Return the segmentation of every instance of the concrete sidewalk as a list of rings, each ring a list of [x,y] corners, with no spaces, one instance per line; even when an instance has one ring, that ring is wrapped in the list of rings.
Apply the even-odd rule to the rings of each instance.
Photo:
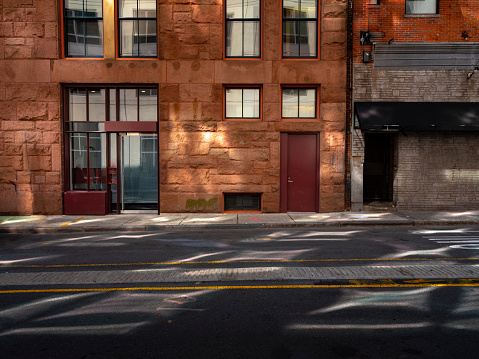
[[[459,212],[361,212],[317,213],[292,213],[268,214],[242,213],[238,214],[224,213],[200,214],[129,214],[98,216],[72,216],[58,215],[46,216],[42,215],[22,216],[0,216],[0,232],[19,233],[23,232],[44,233],[52,232],[93,231],[156,231],[178,229],[216,228],[214,229],[255,228],[320,227],[337,226],[380,226],[403,225],[411,226],[426,225],[479,225],[479,210]]]

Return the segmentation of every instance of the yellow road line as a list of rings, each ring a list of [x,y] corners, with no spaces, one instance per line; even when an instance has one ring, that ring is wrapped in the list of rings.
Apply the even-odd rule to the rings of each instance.
[[[0,294],[36,293],[54,293],[77,292],[102,292],[125,291],[189,291],[212,290],[239,290],[262,289],[324,289],[347,288],[407,288],[430,287],[479,287],[479,282],[469,282],[465,283],[420,283],[416,284],[402,283],[376,283],[354,284],[320,285],[248,285],[226,286],[201,286],[179,287],[139,287],[117,288],[75,288],[53,289],[33,289],[11,290],[1,290]]]
[[[349,262],[372,261],[475,261],[479,260],[476,256],[471,258],[360,258],[338,259],[308,259],[286,260],[228,260],[206,261],[192,261],[150,262],[128,263],[98,263],[76,264],[37,265],[1,265],[0,268],[50,268],[73,267],[90,267],[113,266],[136,266],[159,265],[172,265],[195,264],[217,264],[240,263],[300,263],[323,262]]]

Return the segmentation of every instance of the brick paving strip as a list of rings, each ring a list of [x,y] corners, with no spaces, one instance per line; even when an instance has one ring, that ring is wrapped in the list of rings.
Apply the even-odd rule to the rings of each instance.
[[[241,281],[315,280],[339,280],[362,279],[443,279],[466,278],[479,278],[479,267],[474,265],[410,265],[408,266],[354,266],[332,267],[282,267],[191,269],[155,269],[155,268],[135,270],[96,271],[46,272],[0,273],[0,286],[79,284],[162,283]]]

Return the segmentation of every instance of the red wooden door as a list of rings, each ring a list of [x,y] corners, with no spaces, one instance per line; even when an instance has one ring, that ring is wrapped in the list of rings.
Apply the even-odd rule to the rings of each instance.
[[[291,212],[317,212],[319,209],[318,191],[319,171],[319,139],[317,134],[284,134],[282,146],[283,147],[282,160],[282,191],[287,193],[282,196],[282,202],[286,201],[286,204],[282,203],[282,209]]]

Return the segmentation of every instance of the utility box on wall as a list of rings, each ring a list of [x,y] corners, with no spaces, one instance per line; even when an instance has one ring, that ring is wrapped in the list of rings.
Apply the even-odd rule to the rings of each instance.
[[[363,63],[370,63],[372,60],[372,52],[370,51],[363,51]]]

